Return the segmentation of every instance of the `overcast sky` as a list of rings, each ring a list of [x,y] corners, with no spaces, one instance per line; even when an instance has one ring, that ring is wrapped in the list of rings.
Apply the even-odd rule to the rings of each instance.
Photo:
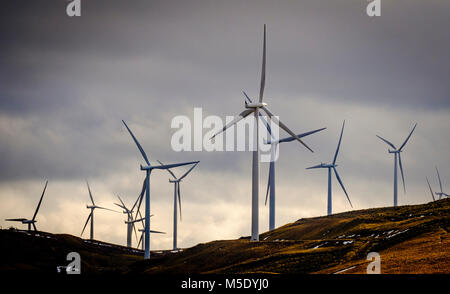
[[[174,152],[170,145],[172,135],[171,120],[179,114],[193,118],[194,107],[201,107],[204,115],[236,115],[243,110],[243,89],[254,98],[259,92],[263,23],[267,24],[267,64],[265,101],[284,123],[297,133],[327,126],[325,130],[304,140],[316,152],[310,153],[297,142],[282,145],[276,167],[277,212],[276,225],[280,226],[298,219],[326,214],[327,170],[305,170],[307,166],[332,161],[343,119],[346,124],[337,168],[356,210],[393,205],[393,156],[387,152],[387,145],[376,138],[376,133],[400,146],[416,122],[417,127],[402,154],[407,194],[399,187],[399,204],[416,204],[431,201],[425,177],[429,177],[434,190],[438,186],[435,168],[437,164],[448,194],[450,182],[450,57],[450,2],[412,0],[382,1],[381,16],[369,18],[364,10],[368,2],[363,0],[249,1],[118,1],[82,0],[81,17],[66,16],[66,0],[33,1],[17,0],[2,3],[0,27],[0,225],[4,228],[11,225],[4,218],[31,217],[47,178],[49,185],[38,218],[37,228],[45,231],[79,235],[89,212],[86,208],[89,198],[84,179],[88,179],[97,204],[112,208],[118,193],[130,206],[138,196],[144,175],[138,166],[144,162],[121,121],[126,120],[146,151],[152,163],[200,160],[200,164],[181,184],[183,221],[179,225],[179,246],[186,247],[202,242],[251,235],[251,154],[247,152]],[[173,187],[165,171],[152,173],[152,229],[166,231],[167,235],[152,235],[151,248],[170,249],[172,240]],[[95,211],[95,238],[125,245],[126,237],[125,215],[104,211]],[[261,164],[260,233],[268,229],[268,207],[264,206],[268,164]],[[333,212],[351,211],[343,192],[333,178]]]

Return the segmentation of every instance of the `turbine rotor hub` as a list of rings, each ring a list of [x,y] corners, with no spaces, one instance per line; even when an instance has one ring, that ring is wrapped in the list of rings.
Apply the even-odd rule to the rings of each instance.
[[[253,103],[249,103],[245,104],[245,107],[248,108],[254,108],[254,109],[267,106],[267,103],[261,102],[262,103],[255,102]]]

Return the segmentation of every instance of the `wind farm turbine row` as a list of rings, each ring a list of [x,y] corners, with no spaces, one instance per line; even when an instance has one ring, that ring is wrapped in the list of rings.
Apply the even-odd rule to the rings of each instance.
[[[280,144],[296,141],[309,151],[314,152],[302,139],[306,137],[324,131],[325,127],[302,133],[295,133],[282,122],[268,109],[268,105],[264,100],[264,94],[266,79],[266,26],[264,26],[261,74],[259,88],[259,97],[253,101],[244,90],[244,110],[235,118],[210,138],[212,139],[232,127],[245,118],[250,117],[254,119],[253,141],[256,146],[252,152],[252,173],[251,180],[252,186],[251,201],[251,241],[259,241],[259,189],[260,167],[260,134],[259,125],[260,119],[267,130],[270,139],[263,143],[271,146],[271,160],[269,166],[268,178],[265,199],[265,205],[269,204],[269,230],[275,229],[276,209],[275,155]],[[140,194],[131,207],[127,206],[120,196],[117,196],[119,203],[114,203],[126,216],[126,243],[128,247],[132,247],[132,241],[133,231],[137,242],[137,247],[142,246],[145,260],[150,258],[150,237],[152,233],[163,234],[163,232],[151,229],[151,182],[151,175],[154,170],[166,170],[170,176],[169,183],[174,185],[173,198],[173,251],[178,249],[177,239],[178,233],[178,212],[180,222],[182,218],[181,205],[181,183],[193,170],[200,161],[192,161],[168,164],[156,160],[158,164],[152,165],[144,149],[126,122],[121,120],[142,157],[143,163],[139,165],[139,170],[145,173]],[[316,169],[328,169],[327,216],[333,213],[332,185],[333,174],[347,198],[349,205],[354,208],[337,168],[337,161],[342,144],[345,124],[344,119],[341,129],[336,149],[332,161],[305,168],[309,170]],[[394,155],[394,188],[393,199],[394,207],[398,205],[397,172],[399,166],[404,190],[406,194],[406,187],[401,154],[416,128],[416,123],[411,131],[399,148],[389,141],[377,135],[377,137],[389,146],[388,152]],[[91,204],[85,205],[90,211],[81,233],[82,236],[89,222],[90,224],[90,239],[94,240],[94,211],[97,209],[120,213],[112,209],[97,205],[94,200],[89,183],[86,181],[88,191]],[[5,219],[9,221],[17,221],[28,225],[28,231],[32,227],[36,230],[36,216],[38,212],[47,187],[47,181],[39,203],[31,220],[23,218],[11,219]],[[286,132],[289,136],[282,139],[275,138],[269,122],[273,122],[280,128]],[[433,192],[427,177],[427,181],[433,200],[435,200],[435,195],[441,197],[450,197],[443,190],[439,172],[436,168],[441,192]],[[174,169],[183,166],[191,166],[185,173],[178,177],[174,174]],[[143,203],[144,207],[144,215],[139,211]],[[135,228],[140,223],[142,228]],[[139,238],[137,231],[141,233]],[[267,114],[267,118],[262,113]]]

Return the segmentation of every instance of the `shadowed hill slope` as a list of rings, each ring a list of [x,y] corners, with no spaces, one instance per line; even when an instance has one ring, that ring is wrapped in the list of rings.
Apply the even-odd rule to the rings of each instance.
[[[66,254],[72,251],[80,253],[82,264],[82,273],[174,273],[179,274],[196,273],[334,273],[343,270],[343,273],[365,273],[368,261],[364,260],[369,252],[380,252],[382,273],[450,273],[450,241],[449,237],[450,211],[450,198],[427,204],[353,211],[322,217],[302,219],[260,235],[260,242],[250,242],[249,238],[215,241],[197,245],[179,252],[163,251],[152,252],[151,260],[143,260],[142,251],[97,241],[92,242],[68,235],[55,235],[41,232],[33,233],[11,230],[0,230],[0,257],[2,261],[0,271],[26,270],[33,271],[49,271],[56,272],[56,265],[67,265]]]

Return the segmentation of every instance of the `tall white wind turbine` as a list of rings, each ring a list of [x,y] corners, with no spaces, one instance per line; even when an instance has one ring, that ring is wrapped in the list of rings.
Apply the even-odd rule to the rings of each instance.
[[[81,233],[81,237],[82,236],[87,225],[90,219],[90,240],[93,240],[94,238],[94,211],[96,208],[111,211],[116,212],[118,212],[111,209],[106,208],[102,207],[96,205],[93,199],[93,198],[88,182],[86,181],[87,186],[91,202],[92,202],[92,205],[86,205],[87,208],[91,210],[91,211],[88,217]]]
[[[180,186],[180,182],[196,167],[197,163],[196,163],[184,174],[179,178],[177,178],[173,172],[169,169],[167,169],[167,170],[173,178],[174,179],[169,179],[169,182],[174,184],[174,195],[173,224],[173,250],[177,250],[177,196],[178,198],[179,207],[180,215],[180,222],[182,218],[181,209],[181,201]],[[158,159],[158,164],[159,162],[161,165],[165,165],[160,161]]]
[[[394,207],[398,206],[397,181],[397,162],[399,163],[402,180],[404,191],[404,193],[406,193],[406,189],[403,170],[401,158],[401,153],[406,144],[414,131],[417,125],[417,123],[416,123],[411,131],[408,136],[398,150],[392,143],[385,139],[380,136],[376,135],[379,139],[386,143],[389,146],[393,148],[388,150],[389,153],[394,154]]]
[[[4,219],[7,221],[11,221],[20,222],[23,224],[27,224],[28,228],[26,229],[29,231],[31,230],[31,226],[33,226],[34,230],[37,231],[36,225],[34,224],[38,221],[36,221],[36,217],[43,199],[43,197],[45,193],[47,187],[48,181],[46,181],[43,191],[36,209],[34,214],[31,220],[24,218],[8,219]]]
[[[146,176],[144,185],[145,191],[145,230],[144,239],[145,249],[144,258],[149,260],[150,256],[150,232],[151,234],[150,227],[150,178],[151,172],[155,169],[166,169],[171,168],[198,163],[198,161],[189,162],[172,164],[164,165],[151,165],[149,160],[145,152],[136,138],[125,122],[126,121],[122,120],[123,123],[127,129],[132,138],[139,150],[144,160],[145,160],[146,166],[140,166],[140,170],[146,171]]]
[[[229,123],[220,131],[210,138],[212,139],[216,136],[246,117],[252,114],[255,120],[254,129],[253,148],[254,148],[252,160],[252,212],[251,235],[251,241],[259,241],[259,213],[258,209],[259,191],[259,121],[260,108],[268,115],[268,117],[272,120],[280,127],[302,144],[313,153],[313,151],[285,125],[272,114],[267,107],[267,103],[263,103],[263,96],[265,85],[266,57],[266,25],[264,25],[263,53],[262,62],[261,79],[259,95],[259,101],[256,103],[249,103],[245,102],[245,110],[240,113],[236,118]]]
[[[332,213],[332,182],[331,184],[332,176],[332,171],[334,171],[334,173],[347,198],[349,202],[351,207],[353,208],[352,204],[345,188],[336,168],[338,166],[336,162],[340,147],[343,133],[345,124],[344,120],[342,127],[340,136],[336,151],[334,157],[333,162],[330,164],[322,163],[319,165],[313,166],[306,169],[328,168],[328,192],[327,211],[327,215],[331,215]]]
[[[269,134],[271,139],[265,143],[271,145],[271,159],[269,165],[269,175],[267,188],[266,192],[265,205],[267,205],[267,200],[269,199],[269,230],[275,229],[275,156],[277,152],[278,144],[286,142],[291,142],[296,139],[292,136],[278,140],[273,136],[271,128],[269,124],[261,113],[259,115]],[[297,135],[298,138],[302,138],[323,130],[327,128],[323,128],[304,133],[298,134]],[[252,103],[252,101],[247,94],[243,92],[245,96],[249,103]],[[269,193],[270,190],[270,197],[268,199]]]

